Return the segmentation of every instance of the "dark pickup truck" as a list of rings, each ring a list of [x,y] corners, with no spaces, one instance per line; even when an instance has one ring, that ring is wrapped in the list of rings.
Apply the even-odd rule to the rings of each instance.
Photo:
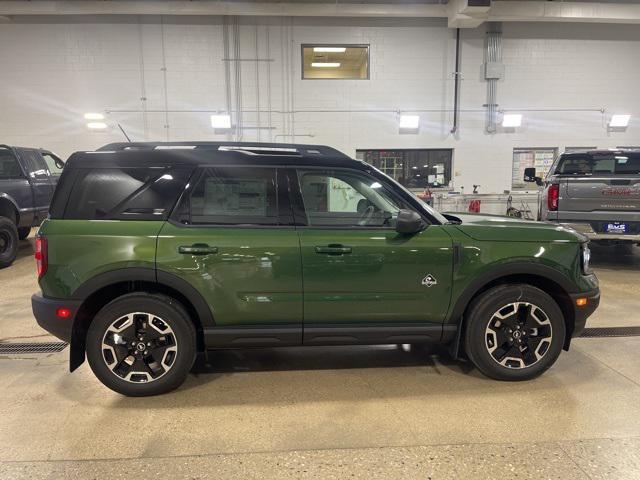
[[[0,269],[9,266],[15,259],[18,247],[18,241],[27,238],[32,227],[37,226],[46,218],[53,193],[64,164],[57,156],[48,151],[37,148],[13,147],[6,145],[0,145]]]

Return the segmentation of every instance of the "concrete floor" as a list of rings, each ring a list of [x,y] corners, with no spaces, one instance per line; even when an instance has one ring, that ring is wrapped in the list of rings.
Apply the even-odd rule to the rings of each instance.
[[[201,360],[181,390],[163,396],[139,399],[122,397],[99,385],[86,363],[72,375],[67,372],[67,351],[58,354],[0,357],[0,478],[217,478],[265,479],[304,478],[391,478],[450,479],[474,478],[640,479],[640,337],[576,339],[570,352],[564,352],[555,366],[539,379],[524,383],[501,383],[484,378],[470,366],[423,349],[404,351],[395,347],[345,347],[268,350],[222,351],[211,354],[208,363]],[[588,324],[592,326],[640,325],[640,248],[630,253],[593,249],[603,297],[601,306]],[[0,270],[0,341],[45,341],[50,339],[32,319],[28,298],[36,288],[32,241],[22,242],[19,260],[11,268]]]

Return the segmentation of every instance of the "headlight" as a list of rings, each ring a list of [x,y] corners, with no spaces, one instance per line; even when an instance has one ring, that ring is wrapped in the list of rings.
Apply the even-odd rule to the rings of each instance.
[[[581,258],[582,270],[584,274],[589,274],[591,273],[590,264],[590,260],[591,252],[589,248],[587,243],[583,243],[582,246],[582,253]]]

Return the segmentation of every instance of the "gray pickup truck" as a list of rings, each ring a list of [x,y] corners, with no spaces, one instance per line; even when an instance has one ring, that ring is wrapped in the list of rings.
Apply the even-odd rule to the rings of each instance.
[[[544,180],[537,176],[534,168],[525,169],[524,182],[534,182],[543,187],[538,213],[538,220],[558,223],[572,228],[598,243],[618,244],[625,243],[631,244],[640,242],[640,150],[596,150],[579,153],[564,153],[556,159]]]
[[[15,259],[17,252],[19,239],[26,239],[32,227],[37,226],[47,217],[49,207],[56,185],[64,164],[59,158],[49,151],[37,148],[13,147],[6,145],[0,145],[0,268],[9,266]]]

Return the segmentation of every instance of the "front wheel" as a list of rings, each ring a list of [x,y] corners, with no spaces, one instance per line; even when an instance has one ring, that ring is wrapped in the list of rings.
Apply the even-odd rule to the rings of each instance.
[[[196,355],[196,334],[194,326],[183,306],[174,299],[163,295],[144,293],[132,293],[115,299],[100,310],[92,322],[87,335],[86,352],[91,368],[100,381],[110,389],[127,396],[149,396],[168,392],[182,384],[194,363]]]
[[[534,378],[544,372],[556,361],[562,349],[566,332],[563,314],[556,302],[547,294],[538,288],[524,284],[497,286],[485,292],[472,302],[469,309],[465,335],[465,349],[470,360],[482,373],[491,378],[499,380],[526,380]]]
[[[18,249],[18,232],[15,223],[9,218],[0,216],[0,268],[2,268],[10,266],[16,258]]]

